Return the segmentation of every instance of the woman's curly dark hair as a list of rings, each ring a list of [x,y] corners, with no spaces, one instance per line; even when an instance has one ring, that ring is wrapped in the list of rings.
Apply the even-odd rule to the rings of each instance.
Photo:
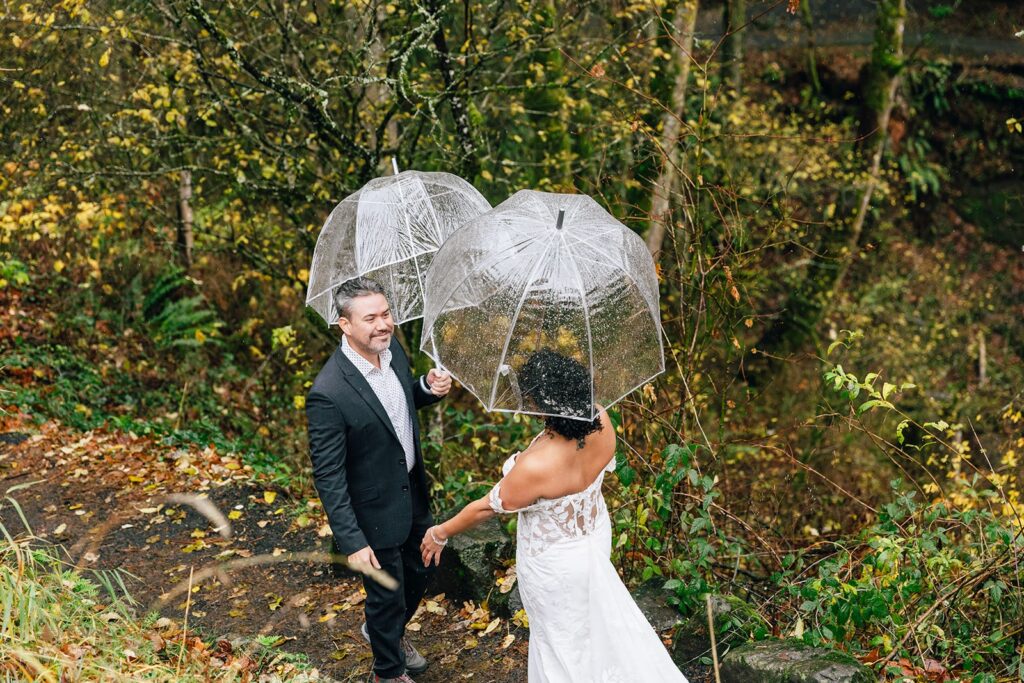
[[[523,394],[535,405],[539,412],[563,415],[573,415],[583,418],[589,417],[592,410],[591,377],[587,369],[578,361],[548,349],[543,349],[530,355],[519,373],[519,383]],[[581,449],[586,436],[602,429],[601,419],[585,420],[549,415],[544,417],[547,428],[566,438],[576,440]]]

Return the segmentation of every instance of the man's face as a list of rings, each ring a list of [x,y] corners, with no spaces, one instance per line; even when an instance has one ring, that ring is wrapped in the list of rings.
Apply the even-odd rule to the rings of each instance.
[[[394,328],[394,324],[387,299],[381,294],[373,294],[352,299],[348,318],[340,317],[338,323],[343,333],[347,335],[349,344],[365,355],[379,354],[389,347]]]

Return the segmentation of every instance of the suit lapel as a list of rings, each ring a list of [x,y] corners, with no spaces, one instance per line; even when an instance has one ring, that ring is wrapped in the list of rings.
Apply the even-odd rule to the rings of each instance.
[[[409,373],[408,360],[404,352],[396,338],[393,338],[391,346],[392,356],[392,361],[391,365],[404,391],[407,402],[407,408],[414,425],[415,426],[417,422],[416,410],[413,395],[412,384],[406,380]],[[402,366],[396,368],[396,363]]]
[[[348,358],[339,346],[334,355],[336,361],[342,369],[345,379],[366,404],[370,407],[385,426],[396,441],[400,443],[394,427],[385,409],[365,378]],[[407,388],[405,393],[409,393]]]

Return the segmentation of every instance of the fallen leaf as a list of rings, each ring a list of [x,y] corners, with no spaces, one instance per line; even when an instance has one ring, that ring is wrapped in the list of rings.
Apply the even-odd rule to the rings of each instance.
[[[515,635],[510,633],[506,635],[502,641],[501,648],[506,650],[515,640]]]
[[[160,635],[155,633],[150,633],[147,638],[153,646],[155,652],[159,652],[163,650],[166,646],[166,642],[164,638]]]
[[[486,636],[492,632],[499,626],[501,621],[500,618],[495,618],[489,623],[483,631],[481,635]]]
[[[263,495],[264,501],[268,504],[273,504],[276,498],[277,493],[274,491],[264,491]]]
[[[62,523],[53,530],[52,534],[56,536],[63,534],[67,527],[66,523]]]

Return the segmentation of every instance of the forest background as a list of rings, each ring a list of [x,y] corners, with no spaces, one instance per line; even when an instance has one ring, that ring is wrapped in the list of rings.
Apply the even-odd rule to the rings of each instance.
[[[733,626],[751,637],[790,635],[923,675],[934,666],[973,681],[1016,680],[1024,674],[1024,569],[1020,489],[1024,457],[1024,179],[1024,16],[1015,2],[791,1],[666,2],[224,0],[0,2],[0,288],[8,329],[0,346],[2,404],[77,430],[118,429],[237,454],[256,471],[295,491],[311,491],[303,403],[307,387],[338,338],[303,304],[311,254],[322,223],[335,203],[390,167],[456,172],[496,204],[521,188],[589,194],[646,240],[657,261],[669,371],[616,406],[619,469],[606,491],[614,523],[614,560],[631,583],[659,579],[685,614],[700,611],[707,591],[737,595],[753,605],[759,617]],[[426,456],[439,511],[451,510],[486,491],[506,456],[540,427],[532,419],[485,413],[460,390],[424,418]],[[407,348],[418,347],[418,322],[400,331]],[[32,324],[9,317],[28,310]]]

